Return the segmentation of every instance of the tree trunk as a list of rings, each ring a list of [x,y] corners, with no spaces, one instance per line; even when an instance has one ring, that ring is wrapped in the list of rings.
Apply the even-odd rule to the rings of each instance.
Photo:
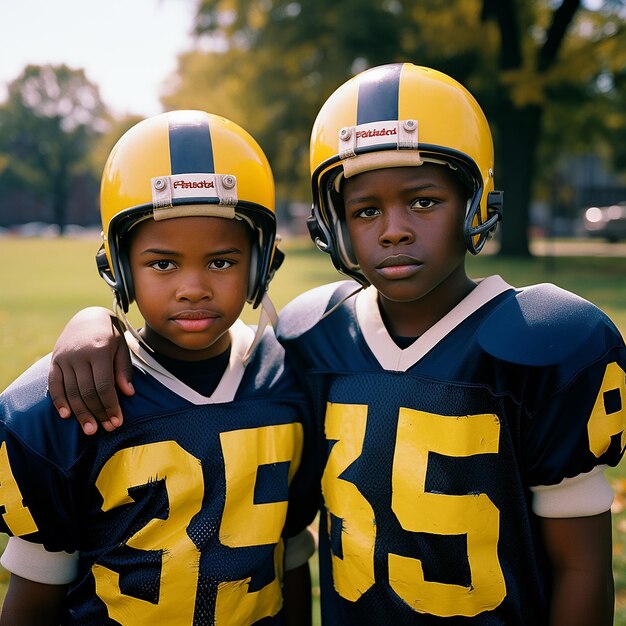
[[[527,106],[523,108],[516,108],[510,103],[506,103],[497,114],[498,120],[498,132],[496,153],[497,163],[495,175],[496,188],[504,191],[504,203],[500,237],[501,245],[499,254],[503,256],[516,257],[531,257],[529,243],[530,207],[537,149],[541,132],[542,109],[538,106]]]
[[[67,168],[61,167],[61,173],[56,176],[56,182],[53,186],[52,193],[52,199],[53,221],[59,226],[59,234],[64,234],[67,224],[67,213],[69,193],[69,185],[67,181]]]

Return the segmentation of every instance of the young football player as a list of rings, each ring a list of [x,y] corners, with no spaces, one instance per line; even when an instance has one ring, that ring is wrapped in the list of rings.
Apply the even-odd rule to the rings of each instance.
[[[488,123],[477,102],[462,85],[438,71],[405,63],[371,68],[348,81],[329,97],[316,119],[311,140],[313,211],[309,224],[314,241],[351,280],[324,286],[298,297],[281,312],[277,336],[305,376],[323,432],[320,582],[323,623],[333,624],[612,625],[613,603],[611,516],[612,491],[602,471],[622,458],[626,415],[626,347],[617,329],[598,307],[548,283],[515,289],[497,275],[474,281],[465,272],[466,253],[478,254],[500,218],[502,194],[494,190],[492,139]],[[102,313],[86,311],[59,347],[57,366],[70,377],[103,354],[107,370],[117,344]],[[99,402],[80,399],[75,379],[71,403],[63,390],[54,392],[58,407],[77,406],[105,417],[120,417],[110,377]],[[100,320],[93,334],[108,347],[94,351],[94,339],[81,339],[82,357],[70,353],[73,337],[80,337],[89,319]],[[94,381],[90,374],[82,392],[93,393]]]
[[[199,111],[175,111],[144,120],[125,133],[111,152],[102,177],[101,210],[104,244],[97,258],[100,274],[114,291],[133,361],[134,395],[122,402],[126,425],[114,433],[86,438],[76,420],[60,421],[46,391],[50,358],[45,358],[17,379],[0,397],[0,503],[4,511],[0,529],[12,535],[1,562],[12,574],[0,621],[1,625],[104,624],[229,625],[310,623],[308,559],[313,549],[305,529],[316,513],[316,504],[297,503],[286,512],[291,494],[305,494],[307,406],[272,332],[256,332],[238,319],[246,301],[269,309],[266,289],[281,256],[275,245],[274,183],[267,159],[253,138],[239,126],[223,118]],[[137,333],[127,322],[125,314],[135,300],[145,323]]]

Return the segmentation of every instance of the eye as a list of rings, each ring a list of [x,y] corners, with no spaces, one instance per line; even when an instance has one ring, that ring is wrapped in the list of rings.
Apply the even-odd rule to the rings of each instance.
[[[434,207],[438,203],[434,200],[429,198],[418,198],[412,203],[411,207],[415,209],[426,209]]]
[[[215,259],[209,263],[208,267],[211,269],[222,270],[228,269],[230,267],[235,264],[233,262],[225,259]]]
[[[380,215],[380,210],[373,207],[369,207],[360,209],[354,211],[353,216],[355,218],[371,218]]]
[[[168,271],[176,268],[174,263],[170,261],[166,260],[159,260],[151,263],[148,265],[158,271]]]

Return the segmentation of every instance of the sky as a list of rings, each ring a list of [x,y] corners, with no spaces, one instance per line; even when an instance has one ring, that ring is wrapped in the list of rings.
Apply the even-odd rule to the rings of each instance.
[[[191,34],[197,1],[191,0],[0,0],[0,103],[6,99],[6,85],[17,78],[27,64],[65,64],[74,69],[84,69],[88,79],[99,87],[101,97],[113,114],[120,116],[127,114],[150,116],[162,111],[159,101],[159,94],[177,67],[177,55],[192,48]]]

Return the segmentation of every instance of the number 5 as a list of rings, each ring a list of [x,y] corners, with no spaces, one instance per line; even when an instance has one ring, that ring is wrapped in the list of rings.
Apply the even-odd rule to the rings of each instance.
[[[425,581],[421,560],[389,553],[389,569],[390,585],[403,600],[418,611],[445,617],[456,615],[472,616],[499,606],[506,594],[505,581],[498,561],[499,511],[486,494],[456,495],[426,493],[426,476],[430,451],[453,457],[464,457],[498,452],[500,425],[495,414],[486,414],[457,417],[443,416],[403,408],[400,409],[392,478],[392,508],[403,528],[409,531],[446,535],[467,535],[467,554],[471,575],[471,587]]]

